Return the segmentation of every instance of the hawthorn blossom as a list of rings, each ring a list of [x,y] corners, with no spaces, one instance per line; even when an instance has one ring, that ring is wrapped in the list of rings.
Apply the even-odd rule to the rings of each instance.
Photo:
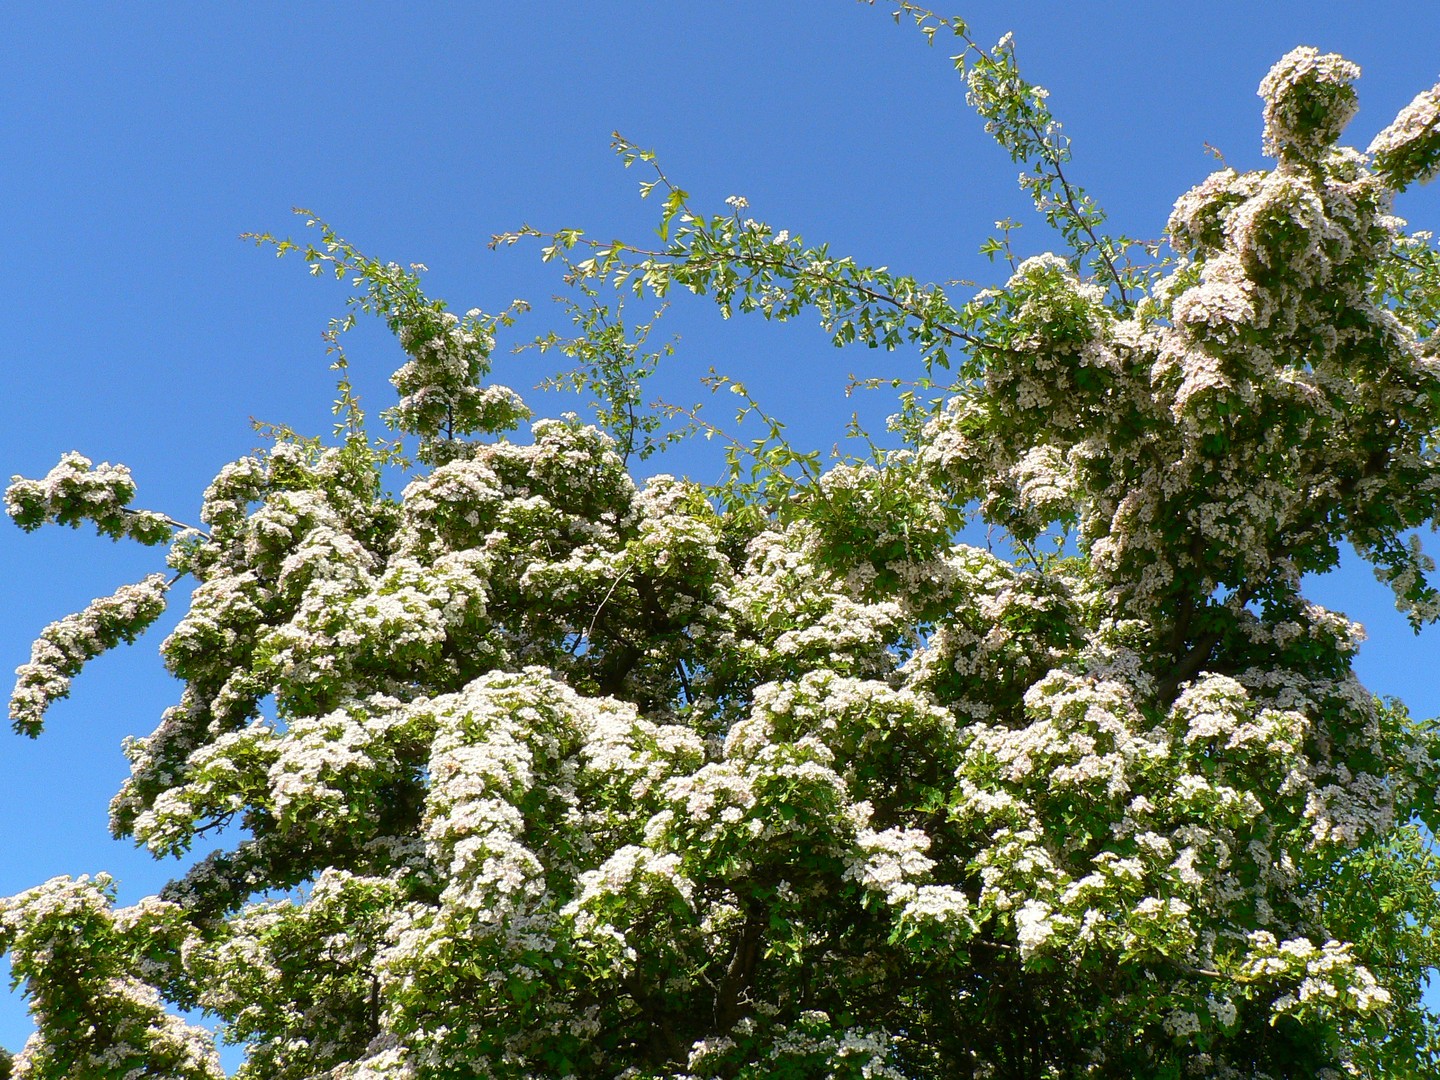
[[[770,313],[814,307],[843,333],[951,349],[956,380],[932,408],[910,392],[895,425],[910,445],[825,468],[762,440],[754,477],[708,488],[667,475],[636,481],[607,433],[569,414],[505,438],[529,413],[518,394],[486,379],[505,316],[453,315],[420,292],[419,270],[366,259],[324,227],[310,265],[353,275],[360,307],[386,317],[406,353],[389,419],[416,454],[398,491],[386,490],[397,456],[353,425],[338,447],[280,432],[271,446],[223,467],[203,496],[204,534],[136,510],[128,471],[68,454],[45,479],[12,482],[6,504],[21,527],[92,521],[103,535],[172,542],[169,566],[197,584],[161,655],[183,689],[151,734],[126,740],[131,775],[111,805],[114,832],[174,857],[220,834],[159,896],[119,910],[109,879],[59,879],[0,902],[0,933],[40,1028],[14,1062],[17,1076],[219,1076],[211,1041],[165,1005],[206,1008],[247,1051],[244,1075],[276,1080],[523,1076],[644,1078],[1104,1074],[1279,1075],[1304,1046],[1323,1076],[1399,1060],[1427,1023],[1414,1005],[1434,926],[1400,899],[1428,891],[1440,744],[1431,726],[1370,695],[1353,670],[1363,630],[1306,599],[1307,582],[1351,543],[1418,625],[1438,616],[1433,562],[1414,534],[1440,512],[1430,241],[1390,215],[1392,194],[1434,171],[1434,91],[1422,95],[1361,155],[1334,145],[1355,107],[1354,64],[1304,47],[1285,56],[1260,85],[1272,172],[1220,170],[1177,200],[1167,229],[1178,256],[1148,277],[1095,265],[1099,213],[1054,174],[1069,152],[1040,89],[1021,80],[1010,38],[965,66],[970,95],[1074,250],[1033,256],[966,306],[748,219],[678,214],[667,251],[630,265],[623,247],[571,270],[581,283],[618,272],[654,292],[676,284]],[[158,573],[44,629],[12,697],[12,720],[30,734],[86,661],[155,620],[168,584]],[[987,548],[956,541],[965,520],[991,528]]]
[[[84,663],[123,642],[131,642],[164,612],[169,581],[164,574],[151,574],[139,583],[123,586],[112,595],[95,599],[85,609],[47,626],[34,643],[30,662],[16,669],[17,680],[10,699],[10,717],[16,730],[34,737],[40,732],[44,712],[55,701],[68,696],[71,680],[80,672]]]

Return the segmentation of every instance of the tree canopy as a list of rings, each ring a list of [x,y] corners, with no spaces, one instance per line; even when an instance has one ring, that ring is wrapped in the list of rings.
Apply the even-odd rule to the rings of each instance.
[[[902,2],[895,17],[943,48],[1057,239],[1057,253],[1015,259],[1004,229],[985,245],[1009,278],[970,297],[848,258],[750,217],[744,198],[702,209],[640,148],[616,136],[616,151],[660,207],[658,243],[597,242],[578,229],[501,233],[496,246],[534,243],[570,285],[572,327],[531,341],[575,365],[555,378],[594,397],[593,415],[541,418],[489,373],[519,310],[455,313],[424,290],[423,270],[374,259],[309,213],[307,239],[251,238],[355,290],[327,337],[340,387],[331,437],[269,427],[267,448],[225,466],[206,490],[198,527],[141,507],[128,469],[68,453],[45,478],[12,480],[5,507],[24,530],[57,523],[164,549],[166,567],[43,629],[10,699],[15,731],[34,737],[85,662],[154,624],[182,579],[195,587],[161,655],[185,689],[152,734],[126,743],[132,773],[111,804],[111,830],[165,857],[222,829],[237,838],[140,904],[117,908],[110,878],[57,878],[0,902],[0,944],[26,988],[38,1031],[0,1076],[221,1078],[211,1035],[179,1014],[204,1009],[248,1050],[240,1075],[255,1080],[512,1077],[1272,1077],[1428,1075],[1440,1065],[1440,1028],[1420,999],[1424,974],[1438,964],[1440,734],[1356,679],[1357,624],[1306,599],[1303,580],[1354,547],[1416,628],[1440,619],[1440,593],[1416,530],[1440,521],[1440,249],[1391,213],[1393,196],[1440,173],[1440,85],[1421,93],[1360,152],[1338,142],[1357,105],[1355,64],[1304,46],[1282,57],[1260,86],[1269,171],[1219,170],[1177,200],[1162,245],[1119,236],[1070,172],[1070,146],[1041,89],[1022,78],[1010,38],[983,47],[963,23]],[[817,319],[835,341],[913,354],[912,373],[868,388],[896,394],[891,425],[836,459],[790,442],[774,408],[716,374],[763,436],[746,442],[693,410],[649,404],[645,380],[671,352],[621,313],[618,296],[708,295],[727,315]],[[405,353],[379,438],[350,386],[344,334],[365,314],[384,319]],[[729,472],[720,484],[631,475],[633,466],[686,436],[725,441]],[[974,520],[991,527],[1010,557],[958,539]]]

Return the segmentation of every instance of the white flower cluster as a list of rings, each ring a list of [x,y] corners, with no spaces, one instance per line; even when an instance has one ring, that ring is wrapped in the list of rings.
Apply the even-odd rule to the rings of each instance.
[[[98,467],[80,453],[70,452],[41,480],[32,480],[13,475],[5,493],[6,510],[15,523],[28,531],[52,522],[76,528],[84,521],[93,522],[98,532],[113,539],[130,538],[146,544],[157,544],[170,541],[175,524],[163,514],[128,509],[128,505],[134,497],[136,488],[128,467],[102,462]]]
[[[1261,82],[1258,93],[1264,100],[1264,144],[1266,152],[1287,159],[1310,161],[1334,143],[1358,108],[1358,100],[1351,84],[1360,76],[1360,67],[1336,54],[1321,54],[1313,47],[1303,46],[1291,51],[1275,65]]]
[[[428,310],[404,321],[399,330],[400,343],[412,358],[392,375],[391,381],[400,395],[400,402],[387,414],[394,426],[428,440],[452,440],[458,436],[505,431],[514,428],[530,414],[517,394],[505,386],[479,384],[480,377],[489,369],[489,357],[494,345],[493,330],[483,322],[478,311],[469,312],[463,319],[450,312]]]
[[[1398,190],[1412,183],[1427,183],[1440,173],[1440,84],[1418,94],[1399,114],[1394,121],[1377,135],[1368,147],[1368,151],[1375,159],[1377,167]]]
[[[212,1035],[166,1010],[152,982],[160,973],[144,961],[148,953],[163,952],[177,959],[181,943],[193,934],[178,907],[149,900],[134,908],[113,910],[113,883],[103,874],[94,879],[59,877],[0,902],[0,947],[9,952],[14,973],[30,983],[31,1011],[38,1028],[11,1064],[16,1080],[61,1080],[68,1077],[137,1077],[160,1074],[180,1080],[224,1080]],[[103,953],[93,952],[97,941],[107,942]]]
[[[44,712],[53,702],[68,696],[71,680],[80,672],[84,663],[123,642],[131,642],[164,612],[169,583],[164,574],[154,574],[135,584],[122,586],[113,595],[95,599],[81,611],[47,626],[34,643],[30,662],[16,669],[17,680],[10,698],[9,715],[16,730],[33,737],[41,732]]]
[[[1306,937],[1278,941],[1269,931],[1256,931],[1251,936],[1251,953],[1242,971],[1246,977],[1288,977],[1298,981],[1295,991],[1277,999],[1274,1006],[1277,1014],[1298,1014],[1312,1008],[1323,1007],[1326,1002],[1343,1001],[1361,1013],[1380,1010],[1391,1001],[1391,995],[1353,955],[1354,946],[1331,939],[1319,947]]]

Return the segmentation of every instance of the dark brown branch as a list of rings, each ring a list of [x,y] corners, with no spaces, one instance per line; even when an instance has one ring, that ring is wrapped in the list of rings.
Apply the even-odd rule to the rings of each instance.
[[[1170,675],[1160,680],[1158,692],[1159,701],[1168,707],[1175,700],[1179,687],[1197,674],[1208,660],[1221,635],[1215,632],[1210,632],[1200,637],[1186,654]]]
[[[692,686],[683,660],[676,660],[676,668],[684,699],[687,705],[693,705],[695,700]]]
[[[715,1009],[716,1030],[721,1033],[729,1031],[742,1017],[745,1011],[745,992],[748,988],[760,956],[761,939],[765,921],[763,909],[752,905],[747,911],[745,921],[731,961],[717,991]]]
[[[1218,631],[1209,631],[1197,638],[1192,646],[1181,656],[1177,656],[1177,663],[1171,674],[1161,679],[1158,685],[1158,695],[1160,702],[1168,707],[1174,700],[1181,685],[1198,674],[1210,658],[1215,646],[1221,641],[1223,634]],[[1231,599],[1243,608],[1254,595],[1254,588],[1248,584],[1236,590]],[[1176,637],[1181,633],[1181,627],[1188,627],[1194,612],[1194,604],[1186,604],[1177,618]]]

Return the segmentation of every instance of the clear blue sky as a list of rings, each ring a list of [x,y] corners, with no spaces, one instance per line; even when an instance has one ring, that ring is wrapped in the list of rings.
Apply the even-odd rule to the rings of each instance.
[[[140,484],[139,504],[193,520],[204,485],[220,466],[256,444],[249,417],[327,431],[332,385],[319,335],[345,294],[236,240],[242,230],[295,231],[291,205],[314,208],[368,253],[431,266],[430,287],[461,310],[528,298],[538,305],[514,341],[554,324],[555,275],[526,248],[487,252],[489,235],[525,223],[645,240],[655,216],[607,148],[612,129],[658,151],[668,174],[706,208],[743,193],[756,216],[866,261],[934,280],[995,278],[975,249],[1001,216],[1026,221],[1019,246],[1033,252],[1051,244],[1014,185],[1014,168],[967,111],[945,53],[891,23],[884,9],[835,0],[638,3],[633,0],[503,3],[7,5],[0,21],[0,235],[5,255],[7,324],[0,342],[0,474],[41,475],[67,450],[131,465]],[[1046,87],[1076,146],[1075,173],[1127,234],[1158,236],[1173,199],[1214,167],[1206,141],[1239,168],[1262,166],[1257,84],[1276,58],[1300,43],[1340,52],[1362,65],[1361,110],[1347,137],[1361,146],[1440,71],[1440,6],[1433,2],[1071,2],[957,4],[982,41],[1015,30],[1022,70]],[[154,891],[178,869],[108,839],[105,806],[125,774],[120,737],[147,733],[176,693],[154,652],[172,618],[138,645],[94,663],[36,743],[0,732],[0,896],[59,874],[115,872],[125,902]],[[720,321],[707,302],[680,299],[665,320],[683,338],[660,391],[676,401],[703,397],[696,379],[711,365],[740,377],[804,439],[828,448],[844,427],[846,374],[913,374],[910,355],[834,351],[815,327]],[[27,536],[0,522],[0,662],[19,665],[41,626],[158,567],[157,554],[66,532]],[[1352,568],[1316,585],[1316,597],[1369,625],[1359,666],[1373,691],[1404,697],[1419,715],[1440,715],[1440,630],[1412,637],[1381,587]],[[385,378],[398,361],[380,333],[366,333],[350,345],[358,385],[375,411],[389,403]],[[18,1049],[29,1028],[19,996],[0,996],[0,1044]],[[1411,193],[1398,209],[1418,227],[1440,227],[1440,190]],[[526,392],[548,369],[532,354],[502,363],[496,375]],[[714,478],[715,461],[698,452],[659,461],[659,468]],[[574,407],[562,398],[528,394],[542,412]]]

